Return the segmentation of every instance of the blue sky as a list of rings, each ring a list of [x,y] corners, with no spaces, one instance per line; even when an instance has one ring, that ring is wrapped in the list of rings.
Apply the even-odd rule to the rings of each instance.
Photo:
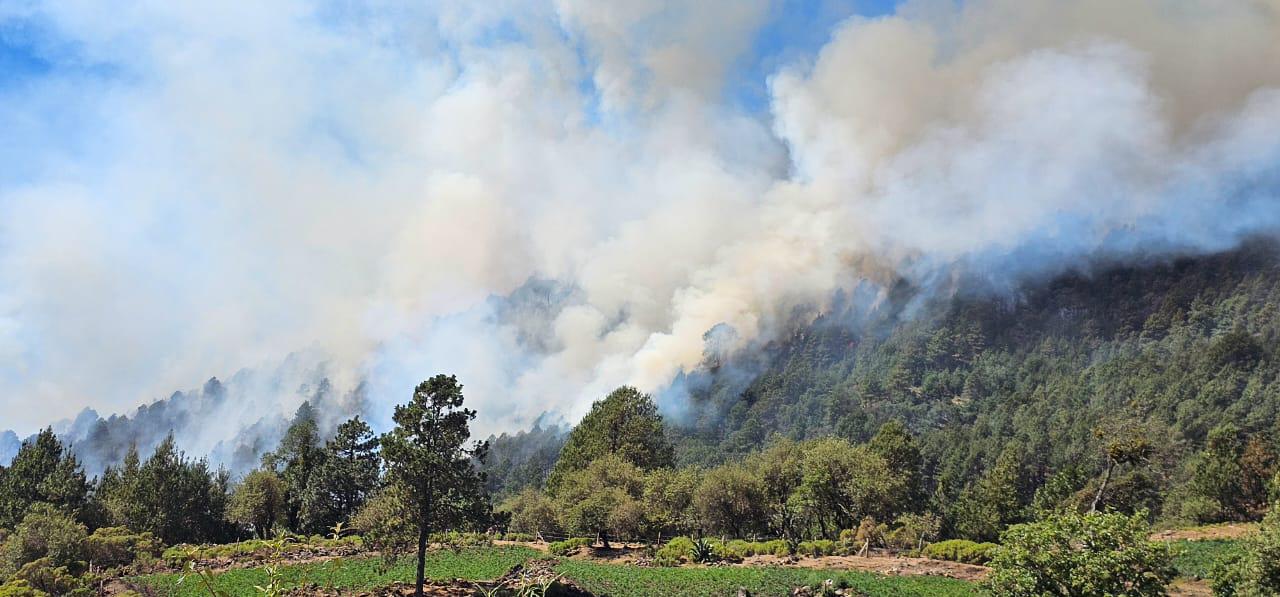
[[[810,57],[827,41],[833,27],[846,18],[856,15],[873,17],[891,14],[902,0],[787,0],[774,9],[769,20],[757,35],[749,55],[743,56],[727,90],[730,100],[751,110],[761,110],[767,101],[765,78],[781,66]],[[58,76],[101,76],[111,72],[107,65],[86,64],[72,43],[50,30],[38,17],[0,16],[0,93],[45,77]],[[514,34],[502,38],[510,39]]]

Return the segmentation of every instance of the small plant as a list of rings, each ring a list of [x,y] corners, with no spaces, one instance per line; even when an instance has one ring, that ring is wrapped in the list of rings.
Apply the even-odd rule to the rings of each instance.
[[[198,568],[197,562],[200,552],[198,547],[187,548],[187,559],[184,568],[184,572],[177,580],[177,585],[182,585],[190,578],[194,579],[192,583],[198,583],[210,597],[231,597],[229,593],[219,590],[214,583],[214,576],[211,571]]]
[[[546,597],[549,593],[551,589],[562,577],[558,575],[545,577],[541,580],[531,582],[522,587],[519,593],[520,597]]]
[[[700,538],[694,541],[689,553],[691,560],[696,563],[709,563],[717,560],[714,548],[711,542],[704,538]]]
[[[283,558],[285,547],[293,538],[283,536],[266,542],[271,549],[270,562],[263,567],[268,579],[267,585],[254,585],[255,590],[265,597],[280,597],[285,593],[284,582],[280,562]]]
[[[504,583],[498,583],[491,587],[486,587],[482,584],[478,583],[472,583],[475,588],[478,597],[498,597],[504,593],[505,585]]]

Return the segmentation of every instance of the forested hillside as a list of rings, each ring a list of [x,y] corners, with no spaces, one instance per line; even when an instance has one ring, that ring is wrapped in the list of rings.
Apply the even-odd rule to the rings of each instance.
[[[1096,269],[1029,286],[1016,294],[964,293],[928,304],[915,303],[908,288],[868,319],[837,310],[758,352],[719,362],[683,380],[691,401],[666,422],[680,465],[715,466],[761,450],[777,435],[800,441],[834,435],[858,443],[868,441],[887,421],[901,421],[919,444],[923,464],[921,492],[929,497],[929,506],[978,537],[994,537],[1000,526],[1027,517],[1038,489],[1048,484],[1039,500],[1092,502],[1108,468],[1113,469],[1100,503],[1122,510],[1149,509],[1153,517],[1201,522],[1258,517],[1266,504],[1265,487],[1274,466],[1280,366],[1275,354],[1280,300],[1280,270],[1274,245],[1259,243],[1219,255]],[[555,461],[545,432],[495,438],[494,491],[508,494],[536,477],[531,468],[548,474]],[[520,462],[521,477],[505,473],[512,461]],[[1125,443],[1136,446],[1134,455],[1114,454]]]
[[[771,345],[729,356],[709,351],[704,369],[680,379],[678,389],[658,398],[624,386],[603,397],[571,428],[548,424],[470,444],[467,411],[456,376],[438,375],[418,386],[409,405],[394,407],[395,429],[380,436],[358,416],[327,430],[321,409],[336,410],[324,387],[300,407],[270,452],[247,454],[258,466],[243,476],[182,452],[171,433],[150,450],[132,444],[97,475],[87,473],[73,446],[48,429],[24,443],[0,475],[1,576],[25,582],[50,568],[87,587],[84,545],[129,541],[156,552],[161,544],[221,542],[286,533],[359,532],[366,547],[386,553],[424,552],[428,533],[450,530],[485,531],[524,540],[566,537],[556,550],[616,539],[667,543],[652,554],[660,566],[768,553],[781,556],[867,553],[871,549],[993,565],[992,587],[1021,585],[1023,572],[1047,568],[1018,560],[1038,534],[1120,533],[1125,539],[1112,555],[1150,559],[1117,569],[1163,587],[1173,576],[1166,551],[1147,541],[1148,525],[1261,520],[1280,494],[1277,466],[1277,303],[1280,299],[1280,257],[1272,244],[1255,244],[1230,253],[1064,276],[1014,294],[962,291],[931,303],[904,287],[871,309],[836,308]],[[66,554],[50,547],[47,529],[62,529]],[[442,458],[421,451],[449,436]],[[165,411],[162,403],[140,413],[133,424]],[[442,504],[433,514],[411,508],[415,503]],[[690,541],[705,536],[722,538],[715,544]],[[1214,581],[1236,582],[1224,571]]]

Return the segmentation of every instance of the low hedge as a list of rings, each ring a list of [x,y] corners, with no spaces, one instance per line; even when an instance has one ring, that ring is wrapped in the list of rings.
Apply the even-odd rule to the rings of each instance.
[[[553,555],[562,556],[570,555],[579,549],[591,545],[592,539],[580,537],[566,539],[562,541],[553,542],[548,545],[549,550]]]
[[[921,554],[928,558],[952,561],[971,564],[985,564],[990,561],[994,549],[998,548],[996,544],[987,542],[979,543],[962,539],[953,539],[930,544],[925,547]]]

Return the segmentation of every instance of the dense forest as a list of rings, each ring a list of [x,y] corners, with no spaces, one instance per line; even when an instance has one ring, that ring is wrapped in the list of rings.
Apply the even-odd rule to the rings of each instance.
[[[920,491],[935,511],[952,513],[951,526],[965,512],[986,507],[997,520],[965,533],[989,539],[1003,525],[1026,518],[1036,498],[1093,502],[1105,480],[1100,501],[1125,512],[1144,508],[1156,519],[1206,522],[1259,518],[1275,463],[1280,364],[1274,351],[1280,326],[1280,264],[1274,244],[1256,243],[1234,251],[1210,256],[1096,268],[1028,286],[1016,293],[962,292],[925,304],[907,288],[869,317],[837,309],[758,351],[721,361],[708,358],[708,368],[681,380],[689,395],[678,417],[668,417],[667,429],[679,466],[711,467],[740,460],[784,438],[801,441],[835,436],[856,444],[869,441],[886,423],[901,422],[921,452]],[[552,472],[560,430],[551,428],[491,438],[490,486],[497,494],[510,494]],[[1013,490],[1006,503],[988,495],[997,484]]]

